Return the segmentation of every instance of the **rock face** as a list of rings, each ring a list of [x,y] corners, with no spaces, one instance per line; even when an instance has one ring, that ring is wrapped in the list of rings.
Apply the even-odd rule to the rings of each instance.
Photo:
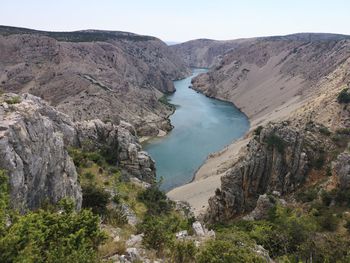
[[[206,216],[209,221],[225,221],[231,219],[240,214],[251,211],[255,208],[259,195],[276,191],[280,192],[282,196],[295,190],[306,182],[309,171],[313,164],[322,157],[322,154],[325,150],[326,144],[318,139],[316,131],[311,126],[304,129],[289,126],[286,122],[281,124],[270,124],[261,130],[260,135],[258,135],[249,142],[246,152],[242,153],[242,157],[221,179],[221,189],[217,190],[214,197],[210,198],[208,211]]]
[[[65,114],[58,111],[39,98],[28,94],[20,96],[13,94],[4,94],[0,98],[0,168],[7,170],[10,179],[11,199],[11,204],[21,210],[28,208],[33,209],[38,208],[44,202],[55,203],[64,197],[71,197],[76,201],[77,209],[81,206],[82,196],[80,187],[77,181],[77,173],[73,162],[67,151],[67,147],[80,147],[87,151],[107,151],[108,156],[122,169],[129,174],[147,182],[153,182],[155,178],[155,172],[154,161],[143,151],[138,143],[134,128],[129,123],[121,122],[118,126],[111,123],[104,123],[99,120],[84,121],[75,123]]]
[[[157,38],[122,32],[100,31],[54,32],[54,33],[7,27],[0,27],[0,89],[4,92],[24,93],[28,92],[44,99],[61,111],[71,116],[73,121],[79,121],[96,119],[109,120],[115,123],[124,120],[134,125],[141,135],[152,135],[157,134],[159,129],[164,130],[172,129],[167,121],[167,117],[173,110],[159,101],[163,93],[174,92],[174,87],[172,80],[183,78],[190,73],[188,69],[180,59],[169,49],[167,45]]]
[[[9,176],[10,188],[10,197],[12,206],[21,211],[38,208],[44,202],[55,203],[64,197],[70,197],[75,200],[77,208],[81,208],[82,196],[80,186],[77,181],[77,173],[73,162],[66,149],[64,135],[60,129],[60,125],[68,127],[72,124],[66,116],[58,114],[56,117],[62,117],[60,124],[40,113],[40,103],[38,106],[36,98],[29,95],[25,95],[18,104],[10,105],[4,101],[0,105],[0,167],[6,170]],[[4,96],[9,103],[13,98],[19,98],[14,95]],[[68,130],[74,134],[74,129],[66,129]]]
[[[343,153],[342,153],[338,156],[334,166],[335,172],[337,176],[340,190],[341,189],[349,189],[350,187],[350,154],[345,152]]]
[[[209,68],[214,66],[219,63],[223,56],[228,52],[234,48],[240,43],[246,40],[219,41],[207,39],[200,39],[196,40],[193,40],[183,43],[170,46],[171,49],[185,62],[187,66],[192,67],[196,67]]]
[[[115,125],[111,123],[105,123],[100,120],[92,120],[74,123],[77,134],[74,147],[82,148],[87,151],[97,151],[101,150],[106,151],[108,156],[126,172],[145,182],[153,183],[155,179],[155,164],[147,152],[142,151],[141,145],[139,144],[136,136],[136,132],[133,126],[125,122],[121,121],[119,125]]]
[[[285,36],[259,38],[230,41],[217,41],[206,43],[202,41],[185,43],[178,47],[179,54],[186,57],[187,50],[191,50],[191,54],[198,54],[199,58],[206,60],[207,52],[211,52],[217,61],[208,73],[197,76],[193,81],[193,88],[208,96],[230,101],[243,111],[251,119],[261,118],[279,108],[285,108],[297,101],[303,101],[309,96],[313,95],[319,87],[319,82],[326,78],[349,59],[350,41],[348,36],[327,34],[297,34]],[[346,70],[343,76],[344,83],[349,80]],[[201,59],[189,59],[195,63]],[[224,45],[231,46],[223,49]],[[221,54],[221,57],[216,54]]]

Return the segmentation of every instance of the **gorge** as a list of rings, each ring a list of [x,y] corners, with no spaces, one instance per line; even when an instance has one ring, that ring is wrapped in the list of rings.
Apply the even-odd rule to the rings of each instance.
[[[296,262],[313,258],[317,262],[327,262],[331,259],[349,259],[350,208],[350,37],[345,35],[307,33],[223,41],[200,39],[169,46],[157,38],[124,32],[89,30],[70,32],[49,32],[0,26],[0,245],[0,261],[12,262],[33,254],[33,262],[44,262],[58,254],[68,262],[202,262]],[[67,218],[66,226],[78,219],[77,226],[57,235],[50,235],[52,218]],[[37,230],[44,245],[30,242],[21,234]],[[60,245],[68,236],[77,247]],[[95,229],[93,233],[81,230],[87,223]],[[217,253],[227,260],[211,260]],[[157,182],[160,177],[164,178],[160,186]]]
[[[176,92],[168,96],[169,103],[175,105],[176,110],[170,118],[171,123],[174,127],[170,133],[163,137],[154,139],[144,145],[144,149],[149,153],[156,162],[157,174],[158,177],[163,177],[162,188],[168,190],[180,185],[187,183],[193,178],[194,173],[207,157],[211,153],[220,150],[234,140],[239,138],[249,129],[249,123],[245,115],[238,110],[233,104],[209,98],[189,88],[191,84],[191,80],[199,74],[207,72],[207,69],[193,69],[193,74],[189,77],[174,82]]]

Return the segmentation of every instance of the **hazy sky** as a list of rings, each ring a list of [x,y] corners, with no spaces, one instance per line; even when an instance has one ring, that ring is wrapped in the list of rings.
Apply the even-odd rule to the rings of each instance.
[[[324,32],[350,34],[350,0],[243,0],[239,1],[233,0],[147,0],[141,1],[127,0],[5,0],[0,0],[1,7],[0,24],[55,31],[64,30],[97,29],[120,30],[155,36],[167,41],[183,41],[197,38],[230,39],[248,37],[286,34],[300,32]]]

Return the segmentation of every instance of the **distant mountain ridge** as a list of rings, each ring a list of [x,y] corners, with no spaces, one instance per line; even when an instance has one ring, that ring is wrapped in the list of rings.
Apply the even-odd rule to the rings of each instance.
[[[90,30],[71,32],[50,32],[0,26],[0,90],[6,92],[23,93],[27,92],[45,99],[62,111],[71,116],[75,121],[96,119],[107,120],[117,123],[121,120],[131,122],[137,129],[140,135],[157,135],[159,130],[166,131],[171,129],[168,117],[172,110],[169,106],[161,102],[160,98],[166,93],[174,91],[173,80],[183,78],[189,74],[190,70],[184,64],[169,48],[165,43],[155,37],[141,36],[132,33],[94,30]]]
[[[24,28],[5,26],[0,26],[0,35],[7,36],[17,34],[35,34],[35,35],[51,37],[59,41],[79,42],[102,41],[117,39],[121,40],[122,39],[137,41],[157,40],[156,37],[140,35],[128,32],[120,31],[96,30],[92,29],[86,30],[81,30],[68,32],[62,31],[46,31],[36,30]]]

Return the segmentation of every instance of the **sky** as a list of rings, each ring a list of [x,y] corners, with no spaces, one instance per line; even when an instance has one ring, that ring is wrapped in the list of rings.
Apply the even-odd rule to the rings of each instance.
[[[6,25],[53,31],[69,31],[86,29],[118,30],[159,37],[165,41],[181,42],[199,38],[206,38],[222,40],[262,36],[281,35],[302,32],[320,32],[350,34],[350,0],[210,0],[138,0],[40,0],[0,0],[1,11],[0,20],[0,25]]]

